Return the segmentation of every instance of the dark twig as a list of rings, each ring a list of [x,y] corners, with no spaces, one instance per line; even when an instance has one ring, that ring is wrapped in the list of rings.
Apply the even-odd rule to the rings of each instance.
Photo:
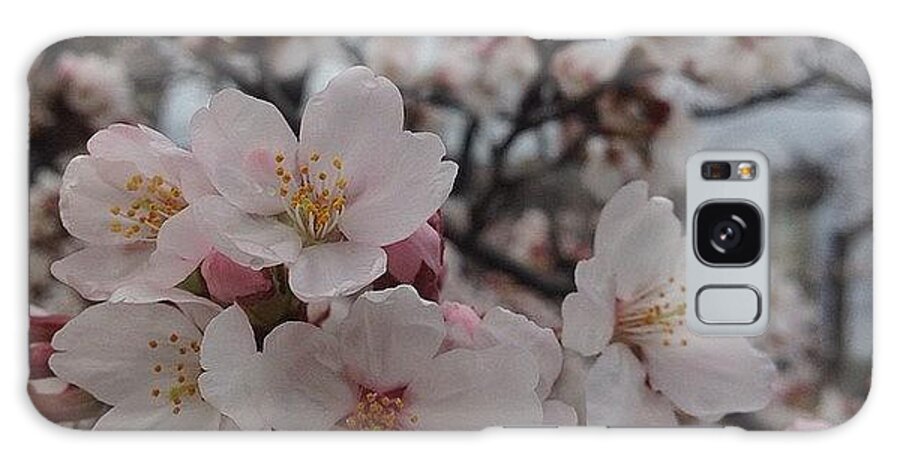
[[[269,101],[273,104],[293,123],[299,119],[299,102],[295,102],[284,93],[270,77],[271,73],[265,69],[261,69],[262,78],[257,81],[253,81],[246,78],[243,73],[230,63],[218,57],[218,53],[200,53],[194,55],[196,59],[207,64],[216,72],[235,82],[236,86],[249,95]],[[258,63],[259,68],[263,68],[263,63]]]
[[[503,272],[522,284],[548,297],[555,298],[560,298],[574,290],[574,280],[552,274],[536,272],[495,250],[480,243],[477,239],[473,240],[469,236],[455,229],[452,225],[444,222],[444,236],[458,247],[466,256],[484,266]]]
[[[823,74],[816,74],[798,83],[788,87],[774,89],[754,95],[738,103],[727,106],[715,108],[694,108],[692,112],[695,118],[713,118],[732,114],[751,109],[763,104],[777,101],[796,96],[803,91],[823,82],[825,77]]]
[[[343,50],[357,63],[354,64],[363,64],[366,62],[364,53],[358,46],[346,38],[339,38],[338,41]]]
[[[517,139],[522,135],[549,122],[560,119],[573,114],[589,110],[595,100],[608,86],[600,85],[592,91],[576,100],[565,100],[558,98],[552,103],[536,107],[530,114],[526,114],[516,118],[514,126],[504,139],[494,146],[491,151],[491,166],[489,186],[480,197],[473,203],[472,212],[472,226],[470,233],[477,234],[482,230],[490,214],[491,206],[502,190],[508,184],[505,172],[505,163],[509,150]]]
[[[464,140],[457,160],[459,169],[454,187],[454,193],[464,195],[469,189],[471,185],[473,166],[474,163],[472,151],[475,140],[479,132],[480,124],[480,118],[472,116],[469,120]]]

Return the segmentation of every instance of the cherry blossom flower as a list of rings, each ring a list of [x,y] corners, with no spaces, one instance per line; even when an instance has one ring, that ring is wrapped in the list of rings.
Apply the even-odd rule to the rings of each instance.
[[[166,288],[176,285],[191,273],[210,250],[210,244],[195,222],[194,208],[189,204],[200,196],[214,192],[207,180],[200,175],[193,157],[160,134],[146,127],[116,124],[98,132],[86,144],[90,155],[78,156],[69,163],[64,174],[60,194],[60,214],[63,225],[73,236],[87,242],[87,247],[52,264],[51,271],[55,277],[74,288],[87,300],[107,299],[114,290],[133,285]]]
[[[104,411],[106,406],[81,389],[56,378],[49,366],[49,359],[53,352],[51,339],[63,326],[71,320],[71,316],[66,314],[53,314],[37,306],[32,305],[29,310],[29,352],[30,356],[29,377],[27,389],[30,400],[39,413],[49,420],[57,423],[64,422],[68,423],[98,418]]]
[[[441,161],[446,149],[434,134],[403,132],[403,102],[397,87],[363,67],[353,67],[341,73],[308,102],[302,118],[299,141],[275,106],[229,89],[214,95],[208,107],[200,110],[192,119],[192,147],[221,195],[204,198],[199,207],[208,227],[215,229],[215,248],[236,262],[256,269],[281,264],[288,266],[290,288],[303,301],[314,301],[355,293],[386,272],[386,255],[382,247],[410,237],[447,199],[458,167],[450,161]]]
[[[595,89],[598,84],[613,80],[625,64],[634,44],[629,38],[620,40],[588,41],[579,41],[565,47],[554,54],[551,64],[551,73],[559,85],[561,90],[567,98],[574,99],[580,97]]]
[[[774,367],[768,358],[753,348],[746,339],[701,337],[693,335],[685,326],[685,290],[683,284],[683,241],[681,224],[672,212],[672,202],[662,197],[648,198],[648,185],[638,180],[623,187],[603,208],[596,231],[593,257],[578,264],[575,273],[577,291],[567,296],[562,305],[563,322],[562,345],[585,356],[599,355],[584,375],[584,397],[587,423],[609,425],[675,425],[677,410],[704,419],[719,417],[727,413],[755,411],[764,407],[770,400]]]
[[[535,392],[539,377],[537,365],[527,351],[507,343],[480,350],[456,349],[439,353],[446,330],[437,304],[421,299],[410,285],[391,289],[366,292],[356,301],[335,335],[303,322],[286,322],[267,335],[259,353],[247,317],[238,305],[232,306],[211,322],[202,345],[201,360],[205,372],[199,377],[202,395],[244,429],[328,429],[336,427],[357,430],[477,429],[494,425],[520,425],[541,423],[541,404]]]
[[[815,41],[809,38],[795,37],[723,37],[689,38],[673,37],[669,38],[648,38],[641,41],[650,61],[664,69],[687,74],[700,84],[707,86],[731,101],[739,101],[755,94],[793,85],[810,76],[816,52]]]
[[[550,413],[544,420],[544,425],[576,425],[577,421],[574,408],[560,401],[548,399],[552,388],[562,369],[563,356],[561,347],[553,331],[539,326],[525,317],[500,307],[494,308],[486,312],[483,318],[470,306],[454,302],[444,302],[440,306],[446,325],[446,334],[442,347],[442,352],[460,348],[469,349],[486,349],[502,344],[514,345],[529,353],[539,370],[539,380],[535,389],[545,411]]]
[[[411,88],[418,86],[428,87],[433,85],[435,52],[440,43],[438,39],[422,37],[374,37],[367,41],[363,50],[368,65],[375,71],[389,78],[402,89]]]
[[[540,371],[540,379],[537,388],[538,396],[542,399],[546,398],[561,369],[562,361],[562,352],[555,335],[551,329],[543,328],[521,315],[500,307],[494,308],[486,312],[482,319],[473,308],[455,302],[444,302],[440,307],[447,326],[443,349],[450,350],[459,348],[476,349],[494,346],[498,344],[512,344],[520,347],[532,355]]]
[[[403,89],[415,89],[424,93],[443,93],[472,110],[489,118],[499,112],[508,113],[515,111],[525,91],[540,70],[540,59],[535,40],[523,37],[411,38],[407,37],[381,37],[367,41],[364,52],[367,61],[375,70],[388,76]]]
[[[137,106],[134,100],[134,90],[125,65],[122,60],[115,57],[106,57],[92,53],[80,55],[65,51],[56,62],[56,75],[62,99],[71,111],[82,117],[85,124],[96,130],[118,121],[133,121]]]
[[[484,115],[515,111],[524,93],[540,70],[540,57],[534,40],[526,37],[481,37],[477,38],[454,38],[444,39],[432,70],[435,83],[449,91],[453,96],[462,101],[470,108]]]
[[[177,293],[152,297],[148,294],[135,298],[146,302],[140,304],[108,302],[91,306],[70,321],[53,337],[52,344],[56,352],[50,358],[50,367],[59,378],[85,390],[101,401],[113,406],[94,426],[98,429],[218,429],[222,418],[218,411],[200,397],[197,379],[200,373],[199,354],[203,328],[194,322],[197,317],[186,315],[183,307],[203,305],[207,311],[218,312],[221,308],[210,301]]]

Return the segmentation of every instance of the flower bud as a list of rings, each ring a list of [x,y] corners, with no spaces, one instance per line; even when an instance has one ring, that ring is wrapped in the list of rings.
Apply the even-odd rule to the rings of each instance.
[[[374,282],[374,289],[383,289],[402,284],[409,284],[416,288],[421,297],[436,302],[439,298],[444,275],[443,262],[443,253],[444,247],[442,233],[442,218],[439,210],[424,224],[409,237],[399,242],[384,247],[388,258],[387,273]]]
[[[31,306],[29,313],[29,379],[36,379],[54,377],[48,365],[49,357],[54,352],[50,343],[55,333],[59,330],[72,318],[68,315],[62,314],[51,314],[36,306]]]
[[[475,348],[483,337],[482,337],[480,325],[482,321],[480,316],[473,307],[455,302],[442,302],[440,308],[445,322],[446,334],[441,351],[446,351],[458,348]]]
[[[210,256],[206,257],[202,264],[200,269],[210,295],[213,300],[224,305],[229,305],[240,299],[252,297],[263,297],[273,290],[273,284],[268,272],[264,270],[256,271],[238,264],[218,252],[213,252]]]

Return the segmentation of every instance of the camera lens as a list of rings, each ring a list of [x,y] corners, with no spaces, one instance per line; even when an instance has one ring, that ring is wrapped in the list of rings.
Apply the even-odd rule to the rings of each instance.
[[[715,226],[710,235],[715,249],[719,252],[724,253],[739,246],[742,238],[742,227],[738,221],[729,219],[718,222]],[[733,219],[741,219],[736,217]]]
[[[699,207],[695,215],[694,240],[695,252],[704,263],[711,265],[745,266],[754,263],[761,253],[763,232],[761,215],[755,206],[747,202],[709,202]]]

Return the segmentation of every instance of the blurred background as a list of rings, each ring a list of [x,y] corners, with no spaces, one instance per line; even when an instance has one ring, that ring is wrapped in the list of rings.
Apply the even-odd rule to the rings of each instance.
[[[864,65],[853,51],[832,40],[790,37],[636,38],[611,41],[536,41],[526,38],[189,38],[78,38],[54,44],[37,58],[30,73],[30,245],[29,288],[32,316],[74,315],[89,304],[49,275],[50,263],[81,247],[59,224],[57,204],[61,173],[72,156],[85,153],[85,142],[94,132],[114,122],[141,123],[158,129],[184,148],[190,147],[189,117],[217,91],[231,86],[277,105],[296,131],[306,100],[345,67],[361,63],[390,78],[405,96],[407,129],[439,133],[460,170],[451,198],[442,210],[446,251],[442,298],[475,305],[484,310],[500,304],[557,331],[561,325],[559,303],[574,287],[572,275],[576,261],[589,257],[598,212],[620,186],[635,178],[649,181],[653,193],[671,198],[683,220],[684,160],[699,149],[756,149],[769,156],[773,174],[771,215],[772,301],[770,331],[754,341],[778,366],[777,399],[762,412],[725,418],[726,422],[757,429],[818,428],[842,422],[858,411],[868,391],[871,365],[872,303],[872,155],[870,83]],[[32,398],[69,391],[48,379],[32,379]]]

